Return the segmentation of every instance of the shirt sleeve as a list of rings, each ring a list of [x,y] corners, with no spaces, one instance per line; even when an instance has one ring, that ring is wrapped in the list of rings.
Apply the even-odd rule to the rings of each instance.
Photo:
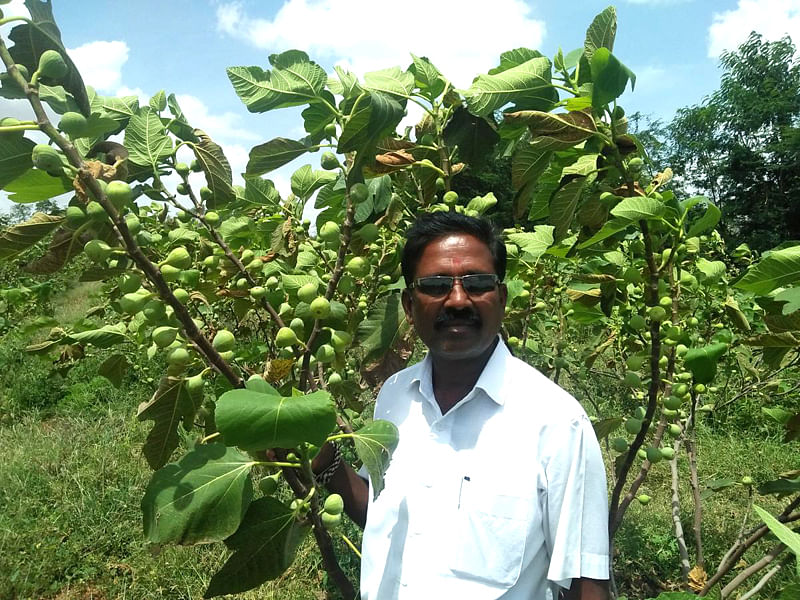
[[[545,467],[547,485],[544,520],[545,539],[551,559],[547,575],[547,579],[563,588],[569,588],[572,579],[583,577],[604,580],[609,578],[608,507],[605,469],[599,445],[589,419],[584,413],[570,423],[568,432],[561,431],[557,438],[552,439],[556,449]]]

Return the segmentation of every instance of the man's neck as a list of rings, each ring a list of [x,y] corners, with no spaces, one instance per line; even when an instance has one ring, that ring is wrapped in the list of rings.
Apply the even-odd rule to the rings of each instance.
[[[495,349],[498,342],[497,338],[494,343],[481,355],[467,359],[449,360],[431,355],[432,365],[432,382],[434,395],[442,413],[445,414],[467,395],[474,387]]]

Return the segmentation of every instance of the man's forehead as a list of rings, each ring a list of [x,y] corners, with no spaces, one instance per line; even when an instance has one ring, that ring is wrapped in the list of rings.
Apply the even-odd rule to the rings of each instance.
[[[484,273],[488,267],[490,271],[494,271],[494,264],[491,251],[485,242],[469,234],[454,233],[441,236],[428,243],[423,250],[417,269],[427,269],[438,266],[459,266],[465,264],[480,264]]]

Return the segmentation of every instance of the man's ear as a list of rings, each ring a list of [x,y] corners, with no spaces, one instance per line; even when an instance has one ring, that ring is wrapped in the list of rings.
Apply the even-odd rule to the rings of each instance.
[[[401,300],[402,304],[408,323],[413,326],[414,325],[413,320],[412,307],[413,301],[412,294],[411,290],[407,289],[403,289],[401,296]]]

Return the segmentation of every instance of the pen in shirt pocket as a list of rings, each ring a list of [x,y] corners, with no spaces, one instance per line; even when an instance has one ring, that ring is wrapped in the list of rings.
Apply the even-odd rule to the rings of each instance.
[[[461,504],[462,494],[464,490],[464,484],[465,482],[469,483],[471,481],[469,476],[465,475],[462,479],[460,483],[459,495],[458,500],[458,504],[457,508],[460,509]]]

